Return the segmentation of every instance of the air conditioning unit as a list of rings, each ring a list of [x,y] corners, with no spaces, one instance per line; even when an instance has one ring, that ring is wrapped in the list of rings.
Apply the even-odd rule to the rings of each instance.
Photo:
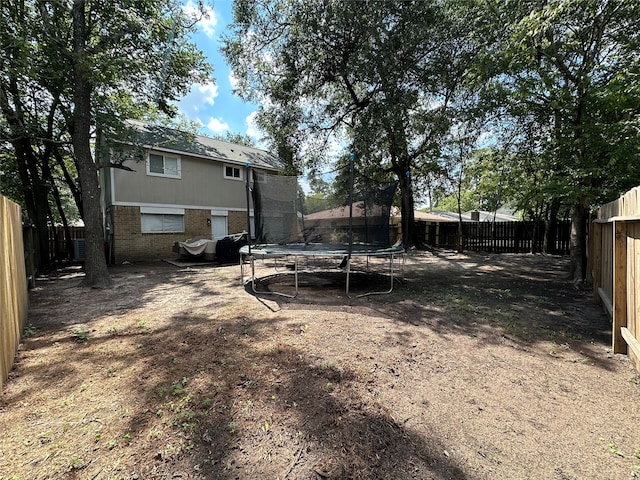
[[[85,238],[81,239],[74,239],[73,242],[74,261],[85,261]]]

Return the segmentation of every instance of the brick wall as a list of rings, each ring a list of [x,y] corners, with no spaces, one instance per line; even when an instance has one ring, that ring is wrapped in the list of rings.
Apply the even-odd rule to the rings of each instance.
[[[184,221],[185,232],[177,233],[141,233],[140,207],[120,206],[112,206],[111,209],[114,227],[113,236],[113,246],[114,258],[116,265],[125,261],[133,262],[157,260],[165,258],[175,258],[177,254],[172,251],[173,244],[177,241],[181,241],[198,236],[211,238],[211,227],[207,222],[211,217],[210,210],[204,210],[186,209]]]
[[[246,212],[240,211],[229,211],[228,213],[227,222],[228,234],[234,234],[244,232],[246,232],[248,227],[247,224],[247,216]]]

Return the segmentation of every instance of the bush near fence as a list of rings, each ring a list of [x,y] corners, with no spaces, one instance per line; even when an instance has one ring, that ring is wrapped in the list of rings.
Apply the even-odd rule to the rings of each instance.
[[[25,253],[24,249],[21,211],[20,206],[0,195],[0,348],[0,390],[13,365],[15,355],[26,320],[28,308],[28,299],[27,278],[25,266]]]
[[[636,294],[640,286],[638,282],[640,277],[640,186],[631,190],[618,199],[598,208],[597,217],[590,225],[589,262],[588,271],[592,274],[594,300],[601,303],[612,321],[612,345],[614,353],[627,353],[640,372],[640,299]]]

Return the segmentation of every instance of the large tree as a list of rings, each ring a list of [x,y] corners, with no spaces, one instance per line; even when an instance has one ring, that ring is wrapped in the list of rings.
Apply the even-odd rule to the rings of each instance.
[[[494,0],[480,3],[481,8],[489,7],[496,43],[489,46],[488,54],[498,61],[491,92],[503,92],[506,112],[513,119],[505,123],[517,129],[517,157],[529,163],[535,155],[536,171],[541,172],[539,194],[546,197],[554,211],[562,204],[570,206],[572,221],[571,255],[573,279],[578,283],[584,279],[586,219],[592,202],[607,201],[640,182],[639,141],[640,88],[637,81],[640,70],[640,3],[622,0],[526,0],[507,2]]]
[[[279,148],[294,164],[305,155],[306,167],[333,135],[347,144],[362,168],[373,161],[379,168],[392,172],[399,179],[403,222],[403,242],[406,247],[412,242],[414,198],[411,179],[415,170],[433,157],[438,148],[438,140],[448,127],[447,111],[453,96],[463,83],[473,52],[473,45],[467,41],[462,23],[439,3],[419,1],[388,2],[378,1],[316,0],[305,2],[286,2],[279,0],[241,0],[235,3],[235,20],[224,51],[240,80],[240,93],[247,98],[264,101],[260,113],[260,124],[266,127]],[[301,149],[311,138],[315,141],[313,148]]]
[[[51,183],[39,181],[39,177],[46,179],[53,163],[60,168],[76,195],[86,228],[86,274],[84,283],[91,286],[104,286],[110,284],[104,253],[104,237],[98,178],[100,161],[93,147],[99,127],[108,135],[116,135],[126,118],[139,118],[149,112],[159,112],[166,115],[176,114],[172,102],[186,92],[193,82],[209,80],[210,68],[200,51],[185,40],[196,20],[185,15],[179,1],[123,0],[102,3],[94,0],[74,0],[70,2],[26,0],[21,2],[0,2],[0,13],[3,29],[3,75],[0,81],[0,104],[3,116],[3,139],[12,145],[18,171],[28,169],[23,179],[26,203],[33,203],[33,216],[37,224],[46,226],[47,208],[30,200],[35,185],[45,185],[41,194],[44,198]],[[66,168],[65,157],[73,158],[77,176]]]

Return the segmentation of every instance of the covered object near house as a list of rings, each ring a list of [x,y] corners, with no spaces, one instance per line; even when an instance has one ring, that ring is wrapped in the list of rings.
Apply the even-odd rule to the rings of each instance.
[[[100,146],[102,160],[112,164],[111,168],[101,168],[101,183],[104,206],[108,256],[112,262],[155,260],[175,256],[172,250],[174,243],[196,238],[208,238],[215,240],[248,230],[252,214],[247,218],[245,165],[249,163],[255,172],[276,173],[282,169],[282,162],[267,151],[138,121],[127,121],[128,131],[122,138],[108,139]]]

